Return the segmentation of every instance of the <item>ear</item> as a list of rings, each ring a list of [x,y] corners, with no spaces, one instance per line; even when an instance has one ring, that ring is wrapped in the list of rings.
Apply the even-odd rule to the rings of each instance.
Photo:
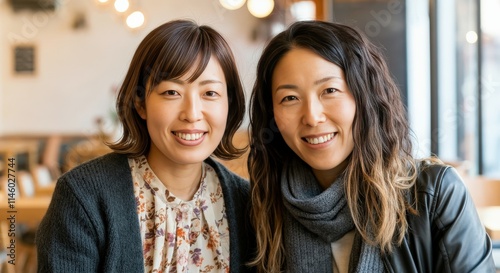
[[[136,98],[134,102],[134,105],[137,112],[142,119],[146,120],[147,118],[147,116],[145,106],[145,100],[143,100],[141,101],[140,99]]]

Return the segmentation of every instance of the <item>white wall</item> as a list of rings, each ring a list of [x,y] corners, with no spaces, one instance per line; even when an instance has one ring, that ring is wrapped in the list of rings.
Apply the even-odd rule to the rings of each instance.
[[[248,13],[245,7],[235,11],[229,11],[222,8],[217,0],[148,0],[139,2],[147,19],[146,26],[142,30],[131,31],[124,25],[123,20],[111,7],[99,7],[95,1],[67,0],[58,0],[59,6],[56,12],[26,12],[14,13],[6,0],[0,0],[0,134],[91,133],[96,131],[95,118],[102,117],[108,119],[113,108],[115,95],[111,90],[113,86],[118,86],[122,81],[136,47],[145,35],[155,27],[171,19],[184,18],[192,19],[201,24],[208,24],[222,33],[233,48],[244,84],[249,95],[253,83],[256,63],[265,41],[251,41],[252,30],[262,23]],[[36,48],[36,73],[32,76],[20,76],[13,73],[12,46],[19,43],[33,44]],[[72,29],[72,22],[78,12],[83,12],[86,17],[87,27],[83,29]]]

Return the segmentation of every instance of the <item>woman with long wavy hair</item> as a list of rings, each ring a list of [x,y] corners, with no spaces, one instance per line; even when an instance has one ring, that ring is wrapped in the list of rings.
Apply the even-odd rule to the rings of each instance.
[[[456,171],[434,159],[417,160],[412,154],[412,140],[404,106],[397,86],[393,80],[381,53],[364,37],[354,29],[340,24],[316,21],[296,22],[272,39],[264,50],[257,67],[257,78],[252,93],[250,114],[251,148],[248,164],[251,185],[252,217],[257,239],[257,254],[253,262],[260,272],[467,272],[495,272],[490,240],[479,220],[474,204]]]

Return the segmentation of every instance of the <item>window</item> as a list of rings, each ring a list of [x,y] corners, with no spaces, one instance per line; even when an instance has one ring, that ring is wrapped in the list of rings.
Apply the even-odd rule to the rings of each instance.
[[[433,90],[437,95],[433,97],[437,100],[433,109],[432,115],[436,121],[432,127],[432,141],[437,144],[432,151],[445,161],[458,161],[465,162],[471,175],[477,174],[500,177],[500,81],[498,77],[500,73],[500,30],[498,26],[498,14],[500,14],[500,3],[496,0],[433,0],[436,5],[436,44],[434,57],[437,62],[435,79],[437,83]]]
[[[482,136],[482,171],[485,175],[490,176],[500,177],[500,77],[500,28],[498,27],[500,10],[500,2],[497,0],[481,0],[481,11],[480,15],[481,29],[481,86],[481,102],[482,118],[481,122]]]

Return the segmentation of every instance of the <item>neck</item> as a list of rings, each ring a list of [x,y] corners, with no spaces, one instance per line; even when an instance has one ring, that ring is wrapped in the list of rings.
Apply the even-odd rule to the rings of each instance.
[[[332,169],[326,170],[317,170],[313,169],[313,173],[322,188],[325,189],[329,188],[342,173],[346,168],[348,164],[348,158],[341,163],[339,165]]]
[[[179,165],[161,164],[162,161],[157,160],[149,155],[147,157],[149,166],[161,182],[164,184],[171,194],[182,200],[187,201],[191,200],[198,189],[201,180],[202,172],[202,162],[194,164]]]

